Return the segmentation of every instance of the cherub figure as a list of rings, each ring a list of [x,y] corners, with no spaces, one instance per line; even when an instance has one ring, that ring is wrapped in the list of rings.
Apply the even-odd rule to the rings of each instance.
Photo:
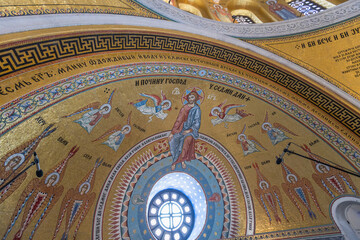
[[[37,178],[33,179],[27,186],[23,192],[20,198],[13,214],[11,223],[3,239],[5,239],[12,229],[23,210],[24,212],[20,229],[15,235],[14,239],[21,239],[24,232],[32,220],[37,216],[39,216],[37,223],[32,231],[29,239],[32,239],[37,229],[59,199],[64,189],[64,187],[60,184],[65,172],[68,160],[74,156],[79,149],[74,146],[70,151],[65,159],[52,169],[48,173],[45,177],[41,179]]]
[[[347,186],[355,195],[359,195],[358,191],[352,180],[348,174],[320,163],[312,162],[312,166],[316,172],[312,176],[315,182],[330,196],[334,198],[337,196],[335,194],[341,195],[348,192],[345,186]],[[302,148],[307,153],[309,157],[320,162],[322,158],[311,152],[310,148],[304,144]]]
[[[88,112],[84,114],[83,114],[81,118],[74,121],[74,122],[78,123],[82,127],[89,133],[93,130],[93,129],[100,121],[103,117],[107,119],[110,115],[111,109],[112,109],[111,104],[112,98],[115,91],[116,90],[113,90],[106,104],[102,104],[102,106],[100,102],[93,102],[71,114],[63,117],[64,118],[72,117],[73,116],[84,112]]]
[[[41,140],[49,135],[57,129],[55,128],[51,128],[55,125],[51,124],[38,136],[26,142],[10,152],[8,152],[5,156],[0,159],[0,186],[11,180],[15,176],[22,171],[25,166],[29,161],[34,153]],[[26,172],[21,175],[13,182],[0,192],[0,204],[15,191],[26,177],[27,173]]]
[[[148,122],[151,122],[153,117],[155,116],[160,119],[164,120],[167,116],[168,114],[163,112],[167,110],[171,111],[171,105],[172,105],[171,101],[166,98],[165,94],[161,90],[161,99],[159,96],[151,94],[147,94],[141,93],[140,95],[144,97],[149,98],[144,100],[142,99],[138,99],[136,103],[131,102],[128,104],[131,104],[139,110],[142,114],[146,115],[150,115]],[[150,98],[153,102],[154,106],[151,106],[147,105],[148,100]]]
[[[127,124],[122,127],[120,126],[122,125],[117,125],[111,128],[103,134],[98,138],[92,141],[93,142],[100,140],[106,137],[107,136],[109,136],[107,140],[104,142],[103,143],[111,148],[115,151],[117,151],[122,142],[127,135],[130,134],[131,130],[131,126],[130,122],[131,112],[130,113],[127,120]]]
[[[240,111],[236,108],[243,107],[246,105],[231,104],[225,105],[226,101],[226,99],[224,102],[217,106],[212,108],[211,113],[210,111],[210,116],[215,116],[216,118],[215,119],[211,119],[211,121],[214,126],[224,122],[224,127],[226,128],[228,127],[228,123],[233,122],[239,121],[241,119],[248,116],[252,116],[252,114],[250,113],[246,113],[245,110],[240,110]],[[233,110],[231,109],[235,109],[236,112],[233,114],[229,114],[230,110]]]
[[[304,220],[304,216],[299,204],[302,204],[306,208],[311,219],[316,219],[317,217],[315,213],[312,209],[309,201],[311,198],[316,207],[323,216],[325,216],[321,209],[316,197],[315,192],[312,185],[308,179],[304,178],[300,179],[298,175],[283,162],[281,163],[284,180],[284,183],[282,183],[282,187],[285,192],[294,205],[295,205]]]
[[[270,213],[269,210],[271,211],[276,221],[276,222],[280,223],[281,219],[278,212],[278,206],[281,213],[282,215],[285,220],[288,221],[285,212],[283,208],[283,204],[282,199],[279,188],[276,186],[271,186],[271,184],[262,174],[259,169],[258,164],[254,163],[256,164],[253,164],[254,169],[256,170],[257,178],[258,189],[255,189],[255,195],[259,202],[262,206],[266,212],[267,215],[269,219],[270,224],[271,224],[272,218]]]
[[[62,202],[59,213],[58,217],[58,221],[52,239],[55,239],[60,229],[62,222],[65,216],[65,230],[62,236],[61,240],[67,240],[69,236],[72,226],[77,222],[74,232],[73,239],[76,239],[76,236],[82,222],[86,216],[92,205],[96,197],[96,193],[92,191],[95,179],[96,170],[101,164],[103,160],[101,160],[98,158],[93,168],[83,179],[77,186],[76,189],[72,188],[67,192]]]
[[[241,146],[243,151],[244,156],[248,156],[247,155],[255,152],[259,152],[259,151],[256,146],[258,146],[264,150],[267,151],[253,136],[249,135],[245,135],[246,125],[246,123],[240,135],[239,133],[237,140],[237,143],[242,145]]]
[[[273,126],[272,124],[268,122],[268,112],[266,112],[266,115],[264,121],[262,125],[262,129],[261,130],[263,134],[266,132],[272,144],[275,145],[278,143],[290,138],[289,137],[285,135],[284,131],[291,134],[295,136],[297,136],[296,134],[291,131],[281,124],[279,123],[273,123]]]

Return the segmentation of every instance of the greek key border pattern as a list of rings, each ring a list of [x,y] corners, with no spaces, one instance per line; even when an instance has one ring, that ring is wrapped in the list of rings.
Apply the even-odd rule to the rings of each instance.
[[[105,34],[75,36],[51,40],[45,40],[7,48],[0,49],[0,77],[41,64],[47,63],[61,59],[88,54],[113,51],[146,50],[158,50],[181,53],[186,53],[221,61],[239,67],[266,78],[284,87],[322,109],[344,125],[356,135],[360,137],[360,117],[345,106],[317,89],[291,74],[279,69],[275,66],[240,52],[217,45],[197,40],[187,39],[171,36],[146,34],[124,33]],[[0,89],[0,94],[4,93]]]
[[[300,41],[298,35],[294,35],[290,36],[286,36],[281,39],[276,38],[272,38],[264,40],[260,42],[256,40],[243,40],[249,43],[269,51],[290,61],[293,62],[302,67],[309,70],[342,90],[353,97],[359,100],[360,94],[354,91],[347,86],[340,82],[336,79],[330,76],[319,70],[315,67],[306,63],[295,57],[293,57],[289,54],[285,53],[277,48],[273,47],[273,44],[279,44],[294,41]],[[356,18],[347,21],[324,29],[318,30],[315,32],[311,32],[303,33],[300,37],[304,39],[309,38],[318,38],[324,35],[328,35],[337,30],[346,28],[354,24],[360,24],[360,18]]]

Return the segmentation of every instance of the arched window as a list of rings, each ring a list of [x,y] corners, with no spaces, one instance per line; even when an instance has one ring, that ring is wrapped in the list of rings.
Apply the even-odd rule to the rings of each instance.
[[[252,24],[256,23],[249,17],[244,15],[234,15],[236,16],[232,16],[234,20],[234,23],[245,24]]]
[[[156,194],[151,201],[148,210],[148,220],[150,228],[154,236],[158,239],[178,240],[183,239],[187,239],[191,233],[193,229],[194,225],[194,210],[191,201],[181,192],[177,190],[173,189],[166,189]]]
[[[246,9],[241,8],[237,8],[232,10],[231,11],[232,18],[234,19],[234,23],[244,24],[263,23],[257,16],[254,12]]]
[[[290,5],[290,6],[306,16],[314,14],[325,10],[326,8],[318,4],[313,1],[309,0],[294,0],[287,3]]]
[[[181,240],[183,239],[194,240],[198,238],[204,227],[206,221],[207,211],[207,205],[205,193],[199,182],[189,174],[180,172],[172,172],[160,178],[152,188],[149,194],[146,211],[147,225],[154,238],[158,240]]]

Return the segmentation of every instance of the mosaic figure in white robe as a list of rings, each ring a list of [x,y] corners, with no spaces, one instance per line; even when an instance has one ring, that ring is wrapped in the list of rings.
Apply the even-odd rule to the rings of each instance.
[[[170,100],[166,99],[166,98],[165,94],[161,91],[161,97],[158,96],[153,94],[149,94],[141,93],[140,95],[147,98],[148,99],[138,99],[136,103],[132,102],[128,103],[131,104],[144,115],[150,115],[149,118],[148,122],[151,122],[153,117],[155,116],[160,119],[163,120],[169,115],[163,111],[169,111],[171,110],[171,106],[172,104]],[[150,98],[153,102],[153,106],[147,104]]]
[[[112,108],[111,106],[111,102],[115,89],[111,94],[109,98],[107,103],[103,104],[99,102],[95,102],[91,103],[69,115],[65,116],[62,118],[66,118],[86,112],[86,113],[82,115],[82,117],[74,121],[75,122],[77,123],[82,127],[89,133],[91,132],[96,125],[100,122],[102,118],[107,118],[111,115],[110,114]]]
[[[296,134],[281,124],[279,123],[272,123],[274,124],[269,123],[268,118],[268,114],[266,111],[266,115],[264,121],[262,125],[262,129],[261,130],[263,134],[267,133],[268,136],[272,144],[275,145],[287,139],[290,139],[290,137],[286,136],[284,132],[290,133],[291,135],[296,136],[298,135]]]

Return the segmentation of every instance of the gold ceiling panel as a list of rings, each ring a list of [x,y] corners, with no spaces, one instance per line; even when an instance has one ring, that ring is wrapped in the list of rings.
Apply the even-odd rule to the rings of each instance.
[[[206,199],[206,222],[199,236],[203,239],[230,239],[252,235],[266,239],[285,239],[289,237],[307,237],[338,234],[339,230],[332,220],[328,208],[334,198],[344,194],[358,195],[359,183],[355,177],[329,170],[291,155],[285,157],[285,163],[276,164],[276,158],[288,144],[292,142],[291,149],[313,158],[316,154],[353,169],[360,169],[358,113],[307,78],[285,66],[278,65],[255,53],[208,38],[172,30],[111,25],[107,26],[71,27],[33,31],[2,36],[8,41],[0,46],[1,66],[0,91],[0,180],[10,178],[30,164],[34,151],[39,156],[45,177],[38,178],[30,171],[0,195],[0,233],[4,239],[18,238],[67,239],[151,239],[155,234],[150,232],[146,218],[147,203],[151,188],[162,178],[174,172],[192,175],[203,188]],[[170,132],[175,135],[180,122],[191,117],[198,119],[189,133],[199,133],[195,141],[182,150],[194,150],[195,158],[190,161],[174,162]],[[342,108],[335,114],[325,112],[328,106]],[[340,182],[335,188],[327,178],[335,178]],[[198,113],[185,115],[186,108],[194,108]],[[186,180],[177,179],[178,185],[186,185]]]
[[[272,52],[289,60],[311,71],[356,99],[360,100],[360,65],[359,61],[360,47],[359,37],[360,35],[360,18],[358,17],[349,21],[326,28],[308,33],[273,39],[245,40],[251,43]]]

